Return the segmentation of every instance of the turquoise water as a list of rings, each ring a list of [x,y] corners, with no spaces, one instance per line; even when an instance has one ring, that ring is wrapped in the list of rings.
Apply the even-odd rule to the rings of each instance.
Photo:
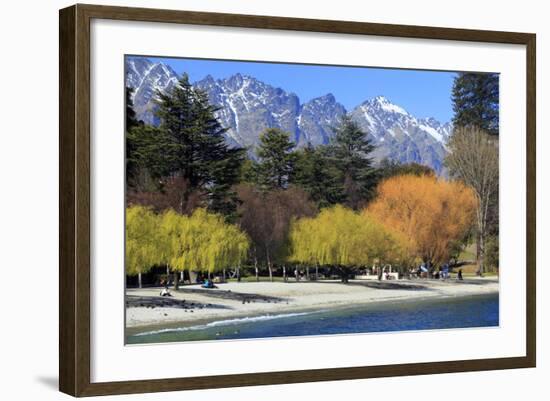
[[[397,302],[303,313],[287,313],[279,315],[268,315],[246,318],[224,320],[190,327],[173,327],[143,332],[127,337],[127,344],[134,344],[208,340],[220,340],[312,335],[320,335],[438,329],[489,327],[499,325],[499,298],[497,294],[457,298],[401,301]]]

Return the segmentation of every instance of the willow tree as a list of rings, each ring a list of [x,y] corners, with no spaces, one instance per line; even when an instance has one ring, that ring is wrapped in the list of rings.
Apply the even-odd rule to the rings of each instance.
[[[162,263],[167,266],[167,275],[171,269],[174,273],[174,287],[176,290],[179,286],[179,281],[178,272],[183,272],[185,269],[178,264],[178,257],[183,251],[182,241],[188,234],[188,216],[180,214],[170,208],[162,214],[160,218],[159,234],[160,240],[158,244]]]
[[[187,254],[184,253],[185,263],[188,269],[196,268],[199,270],[211,273],[230,267],[234,267],[241,263],[246,257],[248,251],[249,243],[248,237],[237,226],[226,223],[222,216],[215,214],[209,213],[204,209],[197,209],[189,219],[189,235],[184,243],[187,250]]]
[[[438,264],[448,261],[452,244],[461,239],[473,224],[477,203],[476,198],[471,188],[458,181],[448,181],[431,176],[425,176],[404,175],[390,178],[382,182],[378,188],[378,196],[369,206],[366,213],[376,219],[390,231],[399,235],[402,241],[403,259],[410,265],[418,258],[431,265]]]
[[[403,267],[407,260],[407,255],[405,251],[407,242],[405,237],[400,233],[386,227],[371,214],[368,209],[364,209],[361,213],[365,227],[363,229],[366,233],[363,241],[368,253],[371,257],[370,263],[374,264],[378,263],[379,267],[388,264],[395,264]]]
[[[174,272],[174,285],[176,289],[179,283],[178,272],[189,271],[204,271],[210,273],[239,265],[246,257],[249,245],[248,237],[237,226],[227,223],[222,215],[207,212],[205,209],[199,208],[190,216],[180,215],[172,210],[165,212],[162,217],[162,239],[161,254],[164,261]]]
[[[311,218],[303,218],[293,222],[290,234],[291,252],[289,259],[294,262],[313,265],[317,264],[336,267],[341,273],[342,281],[347,283],[349,274],[359,267],[367,265],[377,259],[388,259],[397,253],[398,241],[378,223],[366,215],[362,215],[342,206],[338,205],[331,208],[323,209],[318,216]]]
[[[139,288],[142,288],[142,274],[148,271],[162,260],[162,250],[159,246],[162,242],[159,236],[158,226],[159,222],[158,216],[156,215],[148,208],[140,206],[133,206],[126,209],[126,245],[125,249],[126,255],[126,264],[125,262],[126,274],[133,276],[138,275]]]

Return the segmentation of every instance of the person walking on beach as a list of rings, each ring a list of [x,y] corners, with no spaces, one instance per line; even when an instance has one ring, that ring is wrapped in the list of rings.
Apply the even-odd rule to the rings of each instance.
[[[449,276],[449,265],[450,264],[446,263],[443,266],[443,270],[442,277],[445,281]]]
[[[463,280],[462,269],[459,269],[457,278],[459,279],[457,280]]]

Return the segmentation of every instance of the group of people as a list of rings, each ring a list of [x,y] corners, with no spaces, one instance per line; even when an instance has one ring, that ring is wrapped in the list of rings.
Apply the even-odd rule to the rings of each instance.
[[[441,279],[445,280],[450,278],[450,268],[448,263],[446,263],[437,270],[430,271],[428,267],[424,261],[418,268],[416,272],[417,277],[431,277],[435,279]],[[457,275],[457,280],[463,280],[462,269],[459,269]]]

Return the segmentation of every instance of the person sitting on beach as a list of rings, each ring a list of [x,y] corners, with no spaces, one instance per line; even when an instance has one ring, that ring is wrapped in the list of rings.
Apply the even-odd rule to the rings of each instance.
[[[172,295],[169,291],[167,287],[166,287],[160,292],[160,296],[164,297],[166,296],[171,297]]]
[[[213,288],[217,288],[213,283],[213,281],[209,279],[206,279],[201,287],[210,289]]]
[[[419,270],[419,277],[425,276],[424,277],[428,278],[429,274],[429,271],[425,263],[424,262],[420,265]]]

